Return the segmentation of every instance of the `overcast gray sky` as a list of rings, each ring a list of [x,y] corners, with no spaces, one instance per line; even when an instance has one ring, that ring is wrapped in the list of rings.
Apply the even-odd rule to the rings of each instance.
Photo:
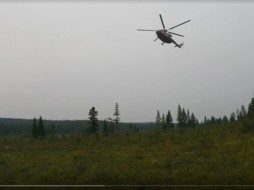
[[[144,3],[110,2],[99,3],[85,2],[56,2],[46,3],[40,2],[33,3],[28,1],[21,3],[15,2],[11,3],[5,2],[0,2],[0,89],[0,117],[32,118],[41,116],[46,119],[87,119],[89,109],[93,106],[97,109],[101,120],[113,115],[115,103],[119,103],[121,122],[133,122],[154,121],[157,110],[165,114],[170,108],[175,122],[178,102],[185,108],[189,108],[201,121],[204,117],[229,115],[243,104],[247,106],[254,94],[254,37],[254,3],[248,2],[209,2],[203,3],[199,1],[189,2],[148,2]],[[161,45],[160,41],[152,42],[156,37],[155,32],[137,32],[138,28],[161,29],[160,12],[162,15],[167,29],[189,19],[192,21],[171,31],[182,34],[184,38],[174,36],[175,41],[185,43],[184,49],[175,48],[172,44]]]

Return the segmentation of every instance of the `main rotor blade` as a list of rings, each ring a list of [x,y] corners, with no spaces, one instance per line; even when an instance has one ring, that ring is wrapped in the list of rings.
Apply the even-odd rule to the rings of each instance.
[[[144,29],[137,29],[137,31],[158,31],[156,30]]]
[[[170,30],[184,24],[191,21],[192,20],[187,20],[189,21],[186,21],[182,23],[168,29],[166,30]]]
[[[165,27],[161,14],[159,15],[163,26],[163,29],[165,29]]]
[[[168,33],[179,36],[184,37],[184,36],[179,34],[167,31]]]

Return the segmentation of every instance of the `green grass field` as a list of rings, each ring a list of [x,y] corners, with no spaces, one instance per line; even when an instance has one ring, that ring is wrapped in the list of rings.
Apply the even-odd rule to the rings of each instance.
[[[100,184],[155,185],[175,185],[179,184],[184,185],[208,185],[221,184],[225,185],[234,184],[254,184],[254,136],[252,132],[242,133],[241,126],[229,124],[228,126],[201,127],[182,129],[173,129],[165,132],[157,130],[149,130],[137,133],[117,133],[106,136],[102,134],[90,135],[80,135],[80,144],[77,142],[77,134],[53,137],[48,137],[44,139],[33,139],[28,136],[20,136],[0,137],[0,185],[13,184],[17,185],[30,184]]]

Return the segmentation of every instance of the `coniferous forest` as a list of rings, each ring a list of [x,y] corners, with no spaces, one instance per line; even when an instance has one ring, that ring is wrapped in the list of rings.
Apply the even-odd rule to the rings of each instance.
[[[177,110],[177,116],[174,121],[170,110],[165,114],[157,110],[153,123],[124,123],[120,122],[121,114],[119,103],[115,104],[113,117],[102,120],[98,120],[99,112],[94,106],[88,110],[87,120],[80,120],[72,121],[68,120],[60,121],[44,120],[42,116],[31,119],[14,119],[0,118],[0,185],[7,185],[95,185],[219,185],[252,185],[254,177],[254,98],[252,98],[246,109],[243,105],[231,113],[230,117],[224,116],[217,118],[213,116],[205,117],[202,121],[198,120],[193,112],[179,104]]]

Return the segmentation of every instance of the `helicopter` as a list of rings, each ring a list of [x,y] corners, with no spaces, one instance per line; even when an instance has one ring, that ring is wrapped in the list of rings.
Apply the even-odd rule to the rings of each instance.
[[[139,31],[155,31],[157,36],[157,37],[154,41],[154,42],[158,39],[160,39],[162,42],[162,46],[165,43],[173,43],[175,44],[174,48],[175,47],[181,48],[182,47],[184,43],[178,44],[172,39],[172,35],[171,34],[183,37],[185,36],[176,33],[170,32],[168,31],[170,30],[186,23],[192,21],[190,20],[186,21],[182,23],[168,29],[165,29],[165,27],[161,14],[159,14],[163,28],[163,29],[156,30],[144,29],[136,29]]]

